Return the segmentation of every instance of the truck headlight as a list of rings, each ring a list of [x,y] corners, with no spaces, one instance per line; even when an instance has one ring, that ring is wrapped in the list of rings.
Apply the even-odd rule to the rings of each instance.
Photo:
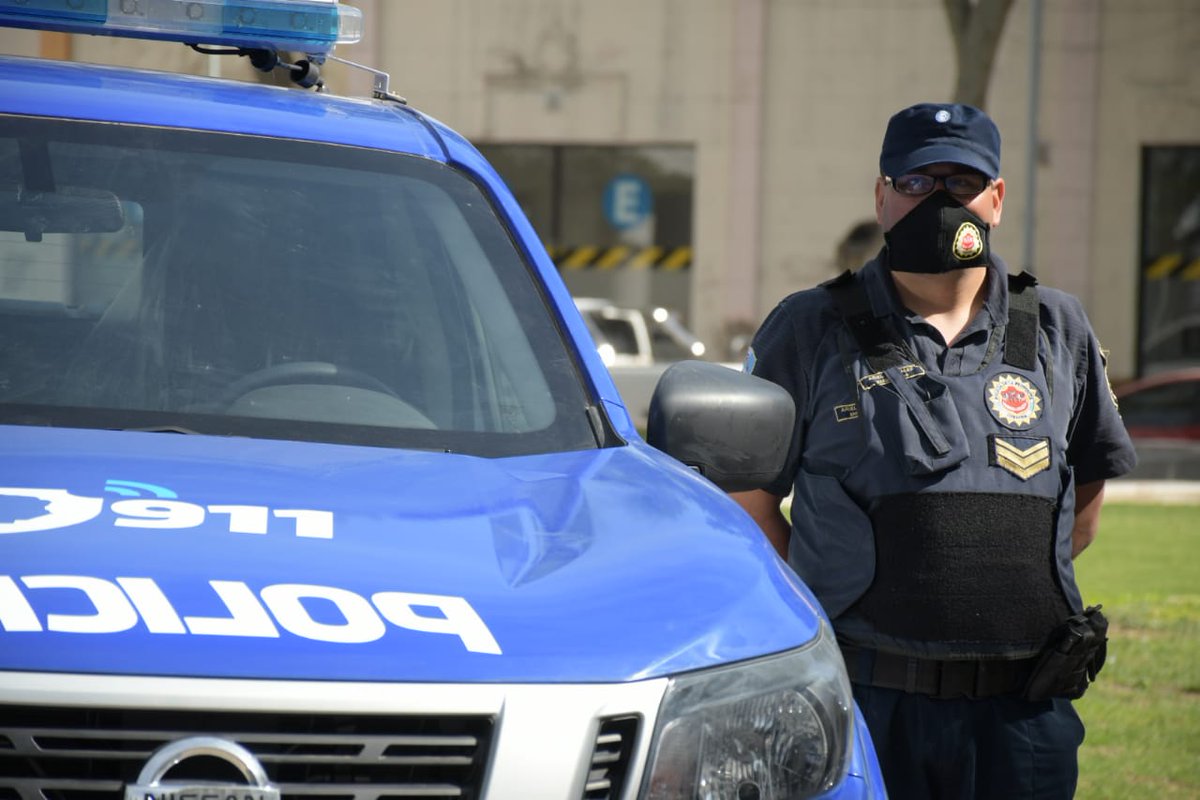
[[[646,800],[777,800],[812,797],[835,786],[846,775],[854,715],[851,692],[834,638],[824,624],[814,643],[783,654],[730,666],[683,675],[672,679],[662,701],[642,796]]]

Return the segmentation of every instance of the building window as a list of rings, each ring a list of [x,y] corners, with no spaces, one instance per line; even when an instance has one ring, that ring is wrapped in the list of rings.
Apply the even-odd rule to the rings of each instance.
[[[600,146],[584,145],[492,144],[479,148],[502,175],[530,219],[572,293],[578,297],[602,297],[637,307],[667,306],[686,315],[693,259],[692,226],[695,164],[694,147],[687,145]]]
[[[1140,307],[1138,373],[1145,374],[1183,365],[1200,364],[1200,146],[1157,146],[1143,148],[1143,161]]]

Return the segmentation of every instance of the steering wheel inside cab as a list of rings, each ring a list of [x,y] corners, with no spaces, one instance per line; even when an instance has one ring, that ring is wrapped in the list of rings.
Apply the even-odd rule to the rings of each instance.
[[[246,374],[227,386],[213,404],[217,413],[238,416],[304,420],[334,423],[406,428],[433,429],[437,426],[418,409],[398,396],[393,389],[376,377],[357,369],[324,362],[294,362],[274,365]]]

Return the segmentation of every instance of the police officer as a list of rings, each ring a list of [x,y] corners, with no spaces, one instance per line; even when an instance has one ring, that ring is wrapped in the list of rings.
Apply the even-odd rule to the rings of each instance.
[[[1107,380],[1102,353],[1079,301],[1023,275],[1013,276],[989,247],[989,233],[1000,221],[1006,185],[1000,175],[1000,135],[991,118],[966,105],[923,103],[897,112],[886,127],[875,190],[875,213],[885,235],[883,250],[857,272],[783,299],[756,332],[745,368],[786,388],[797,402],[797,423],[787,469],[769,489],[734,495],[822,603],[837,633],[858,702],[870,730],[891,796],[902,798],[1070,798],[1074,792],[1083,727],[1068,698],[1079,695],[1052,673],[1053,697],[1029,689],[1033,675],[1046,684],[1045,653],[1065,621],[1084,610],[1071,562],[1095,537],[1105,480],[1130,470],[1136,461]],[[780,512],[780,499],[792,491],[791,525]]]

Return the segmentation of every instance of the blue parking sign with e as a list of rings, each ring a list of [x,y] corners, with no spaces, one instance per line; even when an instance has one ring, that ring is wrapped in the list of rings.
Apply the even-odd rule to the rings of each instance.
[[[604,210],[606,217],[612,226],[621,230],[632,228],[641,224],[649,217],[653,210],[653,195],[649,185],[644,179],[632,174],[620,174],[611,179],[605,188],[603,199]]]

